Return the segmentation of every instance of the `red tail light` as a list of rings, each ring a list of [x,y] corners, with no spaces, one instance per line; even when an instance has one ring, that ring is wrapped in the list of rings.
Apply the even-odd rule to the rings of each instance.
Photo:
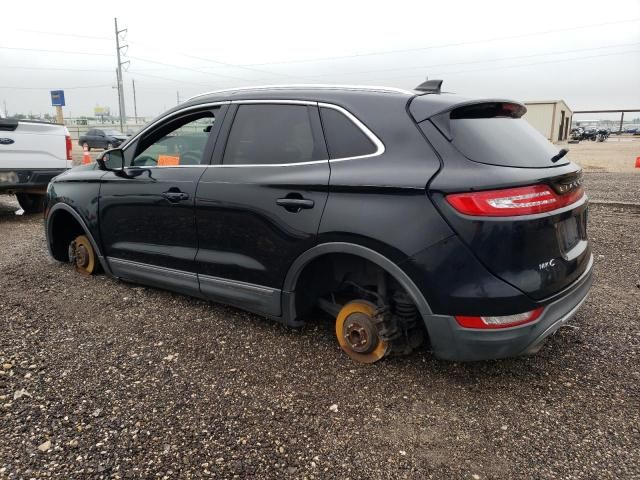
[[[66,156],[67,160],[72,160],[72,143],[70,135],[66,135],[65,137],[66,141]]]
[[[548,185],[534,185],[530,186],[498,190],[473,192],[447,195],[446,200],[460,213],[476,216],[513,216],[534,214],[548,212],[571,204],[579,200],[585,194],[581,186],[570,192],[562,195],[557,194]]]
[[[539,318],[543,311],[543,306],[528,312],[505,316],[455,316],[456,320],[460,326],[465,328],[484,329],[497,329],[518,326],[535,321]]]

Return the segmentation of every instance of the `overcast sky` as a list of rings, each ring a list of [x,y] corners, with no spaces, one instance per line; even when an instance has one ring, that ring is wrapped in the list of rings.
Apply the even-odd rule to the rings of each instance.
[[[138,116],[154,116],[175,105],[178,91],[182,100],[201,92],[237,86],[290,83],[335,83],[379,85],[413,88],[427,77],[444,79],[444,89],[469,96],[506,97],[522,100],[565,99],[573,109],[640,107],[640,0],[592,1],[452,1],[448,2],[360,1],[249,1],[211,2],[183,0],[171,2],[123,1],[91,2],[30,0],[23,2],[3,2],[0,30],[0,102],[5,101],[9,113],[53,113],[48,92],[52,89],[66,90],[65,117],[93,114],[94,106],[109,106],[116,115],[114,16],[122,29],[128,29],[124,43],[130,45],[124,59],[131,61],[124,75],[127,115],[133,116],[132,79],[136,84]]]

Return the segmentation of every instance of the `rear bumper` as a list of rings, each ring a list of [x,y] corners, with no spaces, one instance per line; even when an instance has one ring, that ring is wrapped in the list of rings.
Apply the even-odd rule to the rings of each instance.
[[[68,170],[64,168],[57,168],[55,169],[0,169],[0,193],[31,192],[45,192],[48,184],[54,177]]]
[[[535,323],[501,330],[482,330],[462,328],[452,316],[435,315],[430,318],[427,326],[434,355],[439,358],[454,361],[473,361],[504,358],[536,353],[547,338],[568,322],[586,299],[593,280],[592,270],[594,257],[591,257],[588,267],[580,277],[554,301],[545,305],[545,311]]]

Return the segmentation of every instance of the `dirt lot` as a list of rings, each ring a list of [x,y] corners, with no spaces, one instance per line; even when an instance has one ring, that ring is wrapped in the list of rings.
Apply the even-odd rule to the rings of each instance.
[[[120,283],[101,276],[85,278],[47,256],[40,216],[14,216],[17,205],[10,197],[0,197],[0,478],[316,478],[557,479],[640,479],[640,208],[593,204],[590,219],[590,233],[596,259],[596,278],[592,293],[569,327],[561,329],[535,357],[469,364],[438,362],[426,351],[366,367],[353,364],[339,349],[326,322],[295,332],[251,314],[162,291]],[[588,173],[587,186],[602,199],[627,177]]]
[[[626,136],[620,137],[612,136],[603,143],[588,141],[584,141],[577,144],[567,144],[561,146],[569,149],[569,158],[582,166],[585,171],[590,172],[623,172],[640,174],[640,168],[635,168],[636,157],[640,157],[640,137],[636,136]]]

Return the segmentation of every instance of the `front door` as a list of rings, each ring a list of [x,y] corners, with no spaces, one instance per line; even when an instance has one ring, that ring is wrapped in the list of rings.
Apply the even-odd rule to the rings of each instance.
[[[198,286],[194,263],[198,242],[196,232],[194,206],[197,182],[209,164],[217,130],[217,118],[221,118],[223,113],[220,109],[207,108],[172,117],[144,135],[125,149],[126,168],[121,172],[108,172],[103,178],[100,194],[100,226],[104,252],[115,275],[127,279],[153,285],[166,286],[188,293],[198,293]]]
[[[280,292],[288,268],[299,255],[315,244],[320,220],[328,194],[329,166],[317,105],[313,102],[265,103],[240,102],[231,107],[215,152],[213,165],[201,176],[196,199],[196,213],[199,244],[197,259],[201,292],[209,298],[268,315],[280,316]]]

